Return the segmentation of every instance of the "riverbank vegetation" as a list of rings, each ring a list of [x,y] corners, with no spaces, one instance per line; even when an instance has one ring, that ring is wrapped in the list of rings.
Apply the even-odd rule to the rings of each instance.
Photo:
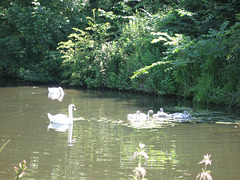
[[[224,1],[214,0],[207,1],[203,0],[192,1],[188,0],[176,1],[166,0],[157,2],[150,0],[135,1],[131,0],[126,1],[106,0],[66,0],[62,1],[58,0],[47,1],[39,0],[7,0],[0,3],[0,54],[1,58],[0,65],[0,76],[10,76],[32,81],[43,82],[56,82],[73,86],[98,87],[112,88],[118,90],[135,90],[165,95],[169,94],[192,98],[197,102],[224,104],[231,106],[240,106],[240,49],[239,45],[240,37],[240,16],[239,12],[240,2],[235,0]]]

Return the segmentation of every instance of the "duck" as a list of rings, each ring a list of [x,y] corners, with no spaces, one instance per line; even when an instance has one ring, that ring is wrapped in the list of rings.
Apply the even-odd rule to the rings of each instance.
[[[49,119],[51,123],[62,124],[73,124],[73,110],[76,111],[75,105],[71,104],[70,104],[68,108],[69,117],[66,116],[68,115],[62,114],[51,115],[50,113],[47,113]]]
[[[190,119],[192,117],[188,111],[184,111],[183,113],[178,113],[170,114],[173,119]]]
[[[61,87],[48,87],[48,92],[51,94],[64,94],[63,88]]]
[[[153,117],[158,118],[171,118],[172,116],[171,115],[164,112],[163,108],[159,108],[161,109],[156,113],[158,114],[153,114]]]

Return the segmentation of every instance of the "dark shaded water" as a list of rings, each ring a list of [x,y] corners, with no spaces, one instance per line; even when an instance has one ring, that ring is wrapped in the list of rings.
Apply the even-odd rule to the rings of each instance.
[[[132,179],[133,171],[138,164],[137,160],[131,158],[140,142],[145,144],[149,159],[142,161],[142,165],[147,171],[146,179],[194,179],[204,166],[198,164],[206,153],[211,154],[212,165],[208,166],[214,179],[222,180],[227,179],[236,180],[240,177],[239,166],[240,156],[239,149],[240,133],[239,124],[240,118],[238,110],[230,111],[223,107],[203,106],[179,99],[158,97],[140,94],[76,89],[64,89],[65,93],[62,101],[48,99],[47,86],[36,86],[30,85],[26,86],[1,84],[0,91],[0,147],[10,139],[10,141],[0,153],[0,179],[14,179],[15,173],[13,167],[23,160],[26,160],[28,169],[24,179]],[[158,111],[161,106],[167,112],[172,113],[187,110],[196,118],[192,123],[173,123],[165,125],[147,126],[140,128],[130,127],[127,120],[127,113],[135,113],[138,109],[145,113],[150,109]],[[48,129],[49,121],[47,117],[48,112],[53,114],[62,113],[67,114],[67,106],[73,102],[78,110],[74,113],[74,122],[72,131],[60,132]],[[69,138],[76,140],[72,143],[68,143]]]

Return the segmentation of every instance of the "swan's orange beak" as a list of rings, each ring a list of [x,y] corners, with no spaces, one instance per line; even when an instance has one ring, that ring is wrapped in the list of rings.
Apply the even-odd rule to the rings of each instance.
[[[76,111],[76,109],[77,108],[73,107],[73,110]]]

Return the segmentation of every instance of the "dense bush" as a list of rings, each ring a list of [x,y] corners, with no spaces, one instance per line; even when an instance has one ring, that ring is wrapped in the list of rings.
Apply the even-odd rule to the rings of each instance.
[[[1,6],[1,24],[0,29],[1,33],[0,38],[1,43],[0,44],[1,51],[0,52],[1,59],[0,66],[0,70],[2,74],[13,76],[17,76],[27,80],[38,81],[59,81],[58,75],[59,69],[61,63],[59,54],[56,50],[59,41],[67,40],[67,36],[72,30],[71,23],[75,24],[77,22],[71,21],[70,13],[62,11],[61,5],[56,2],[52,3],[43,2],[44,6],[36,0],[32,2],[28,1],[12,1]]]
[[[51,1],[35,0],[31,2],[26,0],[22,1],[15,1],[9,0],[0,3],[0,46],[1,50],[0,75],[16,76],[26,80],[37,81],[54,81],[76,86],[97,87],[104,87],[122,90],[137,90],[162,94],[173,94],[191,98],[195,101],[209,103],[221,103],[240,106],[240,95],[239,88],[240,84],[239,57],[240,52],[239,43],[239,26],[238,1],[222,2],[216,0],[204,1],[195,1],[185,0],[177,2],[168,0],[157,2],[149,0],[137,1],[122,1],[108,0],[94,1],[74,0],[59,1],[55,0]]]

